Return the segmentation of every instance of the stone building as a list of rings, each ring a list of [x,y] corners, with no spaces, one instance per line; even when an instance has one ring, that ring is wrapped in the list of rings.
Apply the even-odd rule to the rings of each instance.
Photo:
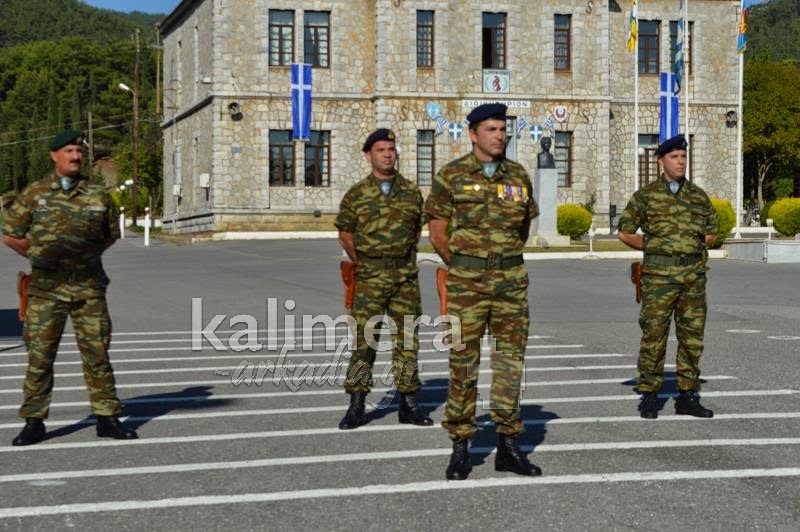
[[[566,203],[594,202],[596,227],[609,227],[609,211],[620,210],[638,185],[655,178],[654,150],[659,132],[659,72],[672,68],[677,30],[679,0],[639,0],[639,135],[634,138],[634,57],[627,50],[629,0],[185,0],[161,24],[164,47],[164,220],[166,227],[182,231],[330,229],[342,194],[370,171],[360,149],[367,134],[377,127],[390,127],[397,133],[401,172],[427,189],[434,172],[446,162],[471,150],[463,119],[472,107],[484,101],[508,101],[511,135],[507,154],[533,172],[541,134],[554,136],[553,149],[559,171],[558,201]],[[736,177],[736,112],[738,74],[736,50],[738,0],[690,0],[687,64],[690,106],[691,178],[716,196],[734,200]],[[290,63],[313,64],[313,97],[310,141],[291,141]],[[634,171],[635,157],[639,160],[638,179]]]

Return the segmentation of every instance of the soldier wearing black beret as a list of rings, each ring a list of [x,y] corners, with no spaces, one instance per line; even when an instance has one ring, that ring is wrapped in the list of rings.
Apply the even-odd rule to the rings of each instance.
[[[642,298],[639,321],[642,332],[638,362],[638,390],[642,395],[639,407],[641,418],[656,419],[659,411],[658,395],[664,380],[664,368],[669,328],[674,316],[678,345],[676,359],[676,378],[679,395],[675,402],[675,414],[707,418],[713,417],[713,411],[702,406],[697,395],[700,383],[699,361],[702,354],[707,305],[706,298],[707,246],[715,240],[718,224],[715,211],[707,194],[700,187],[685,179],[687,159],[687,144],[684,136],[678,135],[664,141],[655,151],[661,174],[659,178],[643,187],[633,195],[619,221],[619,239],[631,248],[644,251],[641,280]]]
[[[421,313],[421,304],[416,251],[423,221],[421,193],[417,185],[404,177],[396,170],[397,152],[394,133],[385,127],[370,133],[363,145],[362,150],[371,167],[371,173],[348,190],[342,200],[335,224],[339,231],[339,242],[355,266],[355,291],[350,311],[356,323],[356,345],[351,356],[344,385],[345,391],[350,397],[350,405],[339,425],[342,430],[353,430],[365,423],[365,400],[374,382],[372,371],[376,354],[373,342],[368,342],[366,324],[372,317],[385,315],[395,323],[389,329],[399,331],[392,354],[392,367],[395,385],[400,395],[399,422],[424,426],[433,425],[432,419],[422,411],[416,400],[416,393],[421,387],[418,372],[418,331],[408,332],[403,325],[407,317],[417,319]],[[351,264],[343,263],[343,270],[352,268]]]
[[[519,399],[529,325],[528,287],[529,280],[522,253],[531,222],[540,212],[533,197],[531,181],[523,166],[506,158],[506,106],[500,103],[487,103],[476,108],[467,115],[472,152],[447,164],[435,176],[425,209],[430,219],[430,241],[448,267],[446,287],[447,295],[447,314],[460,320],[463,349],[451,351],[449,361],[450,377],[443,425],[453,443],[453,450],[445,474],[448,480],[465,480],[472,471],[468,444],[477,431],[476,417],[477,387],[481,339],[487,326],[498,346],[491,353],[493,372],[489,414],[494,422],[498,440],[494,469],[529,476],[541,475],[541,469],[529,461],[519,446],[519,437],[524,428],[519,409]]]

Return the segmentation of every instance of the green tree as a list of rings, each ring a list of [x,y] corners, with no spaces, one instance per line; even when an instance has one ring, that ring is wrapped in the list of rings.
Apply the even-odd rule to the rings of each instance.
[[[744,132],[743,150],[749,166],[755,169],[757,188],[757,199],[760,208],[764,205],[764,185],[767,180],[776,176],[780,170],[800,156],[800,68],[792,64],[782,63],[751,62],[747,64],[744,86],[744,99],[745,103],[743,128]]]

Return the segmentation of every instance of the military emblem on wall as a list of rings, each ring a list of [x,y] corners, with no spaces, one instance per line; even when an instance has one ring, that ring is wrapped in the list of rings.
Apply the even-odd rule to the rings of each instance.
[[[560,105],[555,107],[554,108],[554,112],[553,116],[559,123],[563,123],[568,117],[568,112],[566,106]]]

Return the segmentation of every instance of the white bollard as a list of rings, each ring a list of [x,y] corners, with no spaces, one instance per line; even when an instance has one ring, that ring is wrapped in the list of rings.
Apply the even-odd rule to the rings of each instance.
[[[121,207],[120,212],[119,218],[119,222],[120,238],[124,240],[125,226],[125,220],[124,207]]]
[[[771,240],[772,230],[773,224],[773,220],[770,218],[768,218],[766,222],[768,229],[768,240]]]
[[[150,212],[149,207],[145,207],[145,216],[144,221],[145,219],[144,234],[144,245],[149,246],[150,221]]]

